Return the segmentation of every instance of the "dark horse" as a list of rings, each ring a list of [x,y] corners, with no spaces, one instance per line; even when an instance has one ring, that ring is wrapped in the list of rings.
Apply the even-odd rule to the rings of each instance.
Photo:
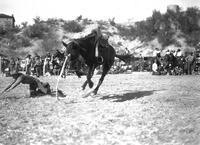
[[[95,68],[101,65],[103,70],[99,81],[96,87],[93,91],[92,93],[95,95],[97,94],[98,90],[104,79],[104,78],[110,69],[114,62],[114,58],[116,57],[124,61],[126,61],[127,55],[123,56],[124,55],[117,55],[114,48],[108,43],[108,41],[102,38],[100,39],[99,48],[99,52],[102,58],[102,61],[98,61],[96,57],[95,56],[95,37],[86,36],[86,37],[78,39],[73,39],[70,43],[66,44],[65,42],[62,42],[63,44],[66,48],[66,55],[70,55],[70,61],[72,62],[76,62],[79,57],[81,56],[84,60],[86,64],[88,67],[87,79],[82,86],[83,91],[87,85],[88,84],[90,88],[92,88],[94,84],[91,80],[92,77],[94,73]]]

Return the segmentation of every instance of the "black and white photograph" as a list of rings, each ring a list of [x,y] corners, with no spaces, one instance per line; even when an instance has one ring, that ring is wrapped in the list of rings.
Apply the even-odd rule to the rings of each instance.
[[[200,145],[200,0],[79,0],[0,0],[0,145]]]

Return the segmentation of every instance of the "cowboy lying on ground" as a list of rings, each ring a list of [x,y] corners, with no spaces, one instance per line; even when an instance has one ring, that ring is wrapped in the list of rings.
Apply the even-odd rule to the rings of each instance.
[[[29,84],[30,94],[31,98],[32,97],[39,95],[51,94],[51,91],[49,83],[44,83],[42,82],[38,79],[28,75],[25,75],[21,73],[14,73],[10,76],[12,76],[14,80],[9,86],[7,86],[4,90],[0,95],[1,95],[6,92],[8,92],[18,86],[20,83],[25,84]]]

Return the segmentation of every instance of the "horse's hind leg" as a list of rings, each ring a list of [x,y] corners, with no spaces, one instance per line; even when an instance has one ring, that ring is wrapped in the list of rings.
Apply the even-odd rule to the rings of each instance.
[[[87,79],[83,84],[82,86],[82,90],[85,90],[85,88],[87,85]]]

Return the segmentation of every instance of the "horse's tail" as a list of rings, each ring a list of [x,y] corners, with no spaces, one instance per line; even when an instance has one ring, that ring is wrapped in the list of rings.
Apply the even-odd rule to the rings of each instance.
[[[117,54],[114,56],[125,62],[129,62],[131,60],[132,56],[131,54],[119,55]]]

